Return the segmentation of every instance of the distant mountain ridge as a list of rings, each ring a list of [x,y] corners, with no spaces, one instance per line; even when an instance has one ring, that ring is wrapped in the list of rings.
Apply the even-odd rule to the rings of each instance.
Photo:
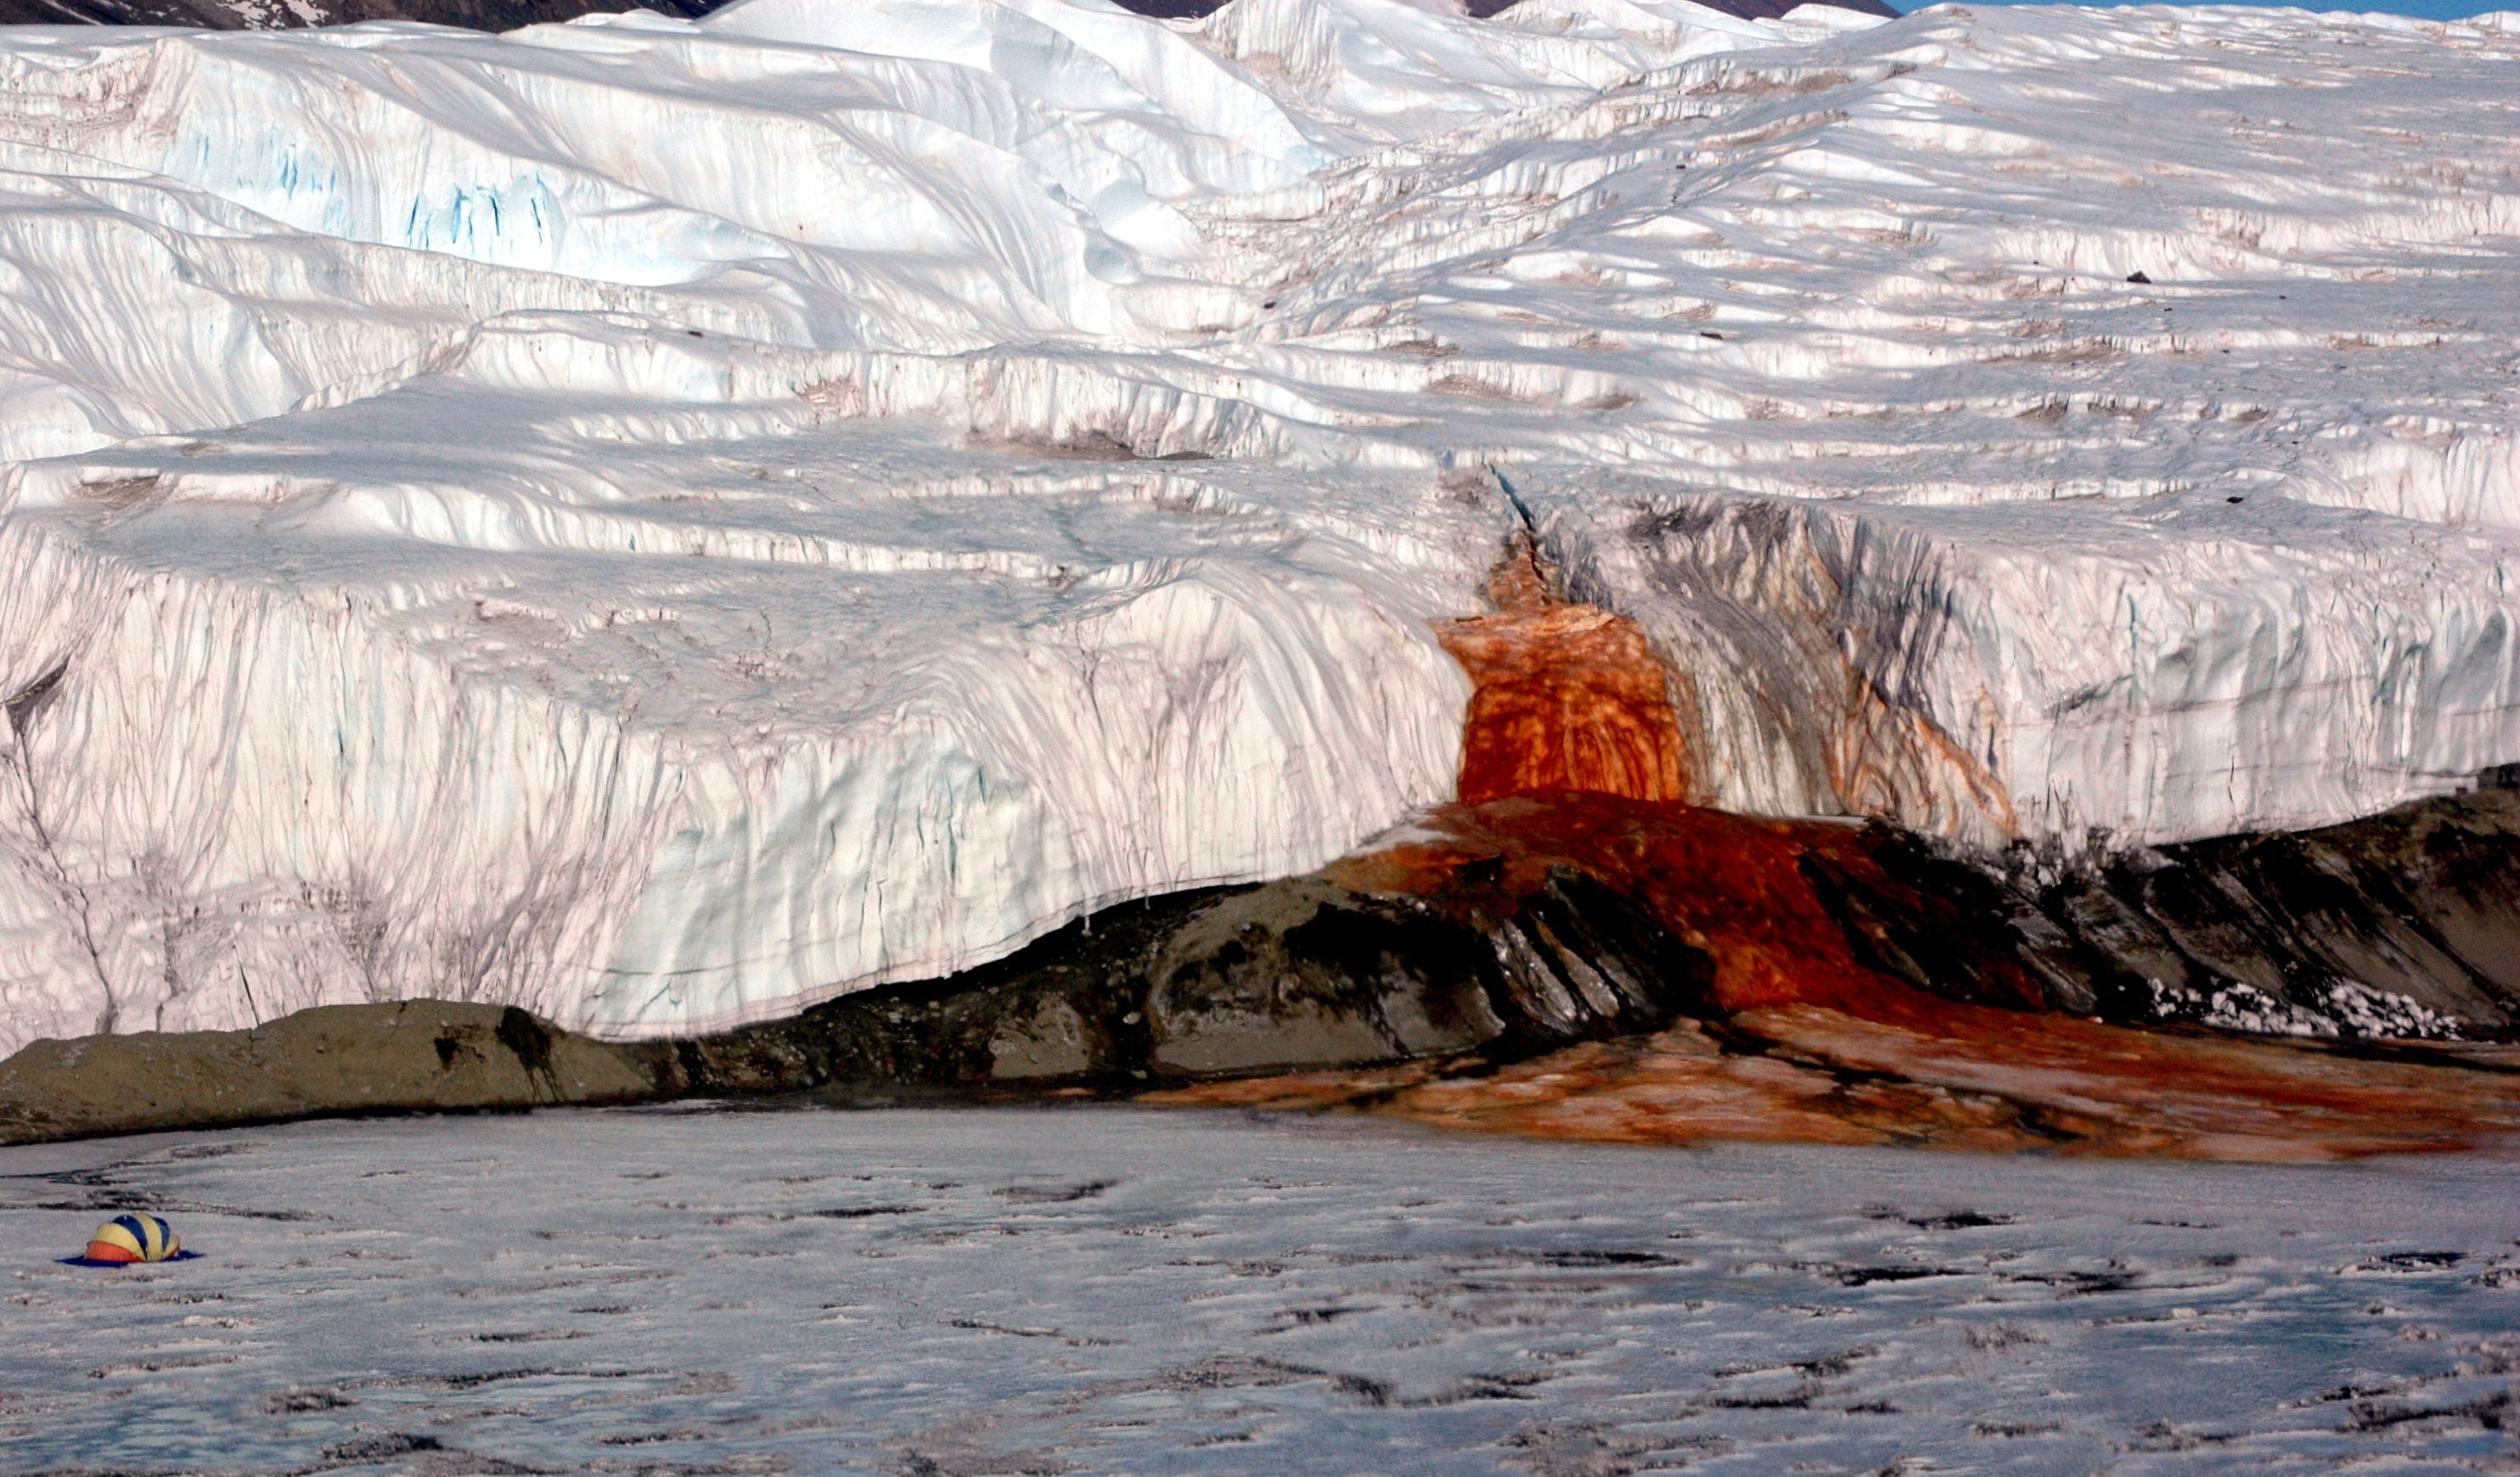
[[[616,13],[638,8],[694,20],[721,7],[725,0],[0,0],[0,24],[166,25],[219,29],[274,29],[397,20],[499,31],[530,24],[564,22],[589,13]],[[1117,0],[1125,8],[1142,15],[1172,19],[1202,17],[1218,8],[1219,0]],[[1747,19],[1775,19],[1805,0],[1695,0],[1708,8]],[[1894,18],[1898,13],[1876,0],[1816,0],[1821,3],[1870,15]],[[1469,0],[1468,13],[1485,19],[1510,7],[1488,0]]]

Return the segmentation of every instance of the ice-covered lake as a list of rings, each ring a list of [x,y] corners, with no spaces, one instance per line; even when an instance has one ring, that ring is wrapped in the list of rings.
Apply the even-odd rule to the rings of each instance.
[[[326,1123],[0,1150],[0,1234],[11,1276],[0,1313],[0,1468],[10,1471],[1627,1473],[2293,1471],[2378,1458],[2389,1471],[2510,1471],[2520,1311],[2520,1161],[2452,1156],[2304,1169],[1774,1148],[1658,1151],[1444,1137],[1381,1123],[1080,1108],[811,1112],[621,1111]],[[112,1208],[164,1213],[201,1260],[110,1273],[57,1265]]]

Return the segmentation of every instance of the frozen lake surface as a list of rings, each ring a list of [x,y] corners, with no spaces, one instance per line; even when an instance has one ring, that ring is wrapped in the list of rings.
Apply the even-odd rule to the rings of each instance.
[[[1625,1473],[2295,1471],[2375,1460],[2386,1471],[2510,1471],[2520,1314],[2520,1163],[2473,1156],[2302,1169],[1767,1147],[1683,1153],[1448,1137],[1356,1121],[1094,1108],[814,1112],[619,1111],[329,1123],[0,1150],[0,1238],[12,1265],[0,1318],[0,1468],[8,1471]],[[165,1213],[202,1260],[120,1273],[57,1266],[112,1208]]]

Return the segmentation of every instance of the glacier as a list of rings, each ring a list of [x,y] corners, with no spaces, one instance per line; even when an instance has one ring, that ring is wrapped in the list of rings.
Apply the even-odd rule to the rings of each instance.
[[[1453,794],[1469,688],[1436,625],[1478,610],[1499,551],[1529,534],[1571,596],[1634,619],[1671,672],[1691,800],[1761,814],[1883,815],[1965,848],[2080,854],[2361,816],[2520,758],[2520,130],[2509,95],[2520,15],[2451,23],[2253,9],[1934,8],[1893,22],[1815,5],[1757,22],[1673,0],[1530,0],[1481,22],[1435,0],[1238,0],[1199,22],[1148,21],[1096,0],[742,0],[696,23],[639,11],[492,35],[402,22],[266,33],[0,28],[0,1049],[97,1030],[234,1029],[317,1004],[430,997],[504,1002],[615,1039],[715,1029],[984,962],[1116,901],[1312,870]]]

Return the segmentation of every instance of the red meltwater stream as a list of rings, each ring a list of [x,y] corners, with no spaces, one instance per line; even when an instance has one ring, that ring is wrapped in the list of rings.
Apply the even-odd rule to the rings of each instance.
[[[1465,726],[1459,802],[1421,819],[1407,839],[1334,863],[1326,875],[1357,891],[1417,895],[1437,906],[1474,894],[1484,905],[1538,892],[1553,866],[1587,873],[1640,903],[1709,962],[1706,1015],[1644,1038],[1580,1045],[1503,1068],[1462,1061],[1248,1079],[1155,1095],[1151,1101],[1294,1107],[1345,1106],[1440,1125],[1584,1140],[1674,1144],[1723,1139],[2281,1160],[2470,1147],[2520,1131],[2520,1049],[2480,1046],[2403,1052],[2119,1027],[2047,1009],[2039,983],[2006,957],[1973,961],[1976,993],[2003,1005],[1967,1005],[1933,994],[1865,964],[1808,878],[1807,858],[1932,917],[1942,904],[1883,874],[1856,823],[1756,819],[1687,804],[1686,745],[1662,667],[1633,621],[1550,599],[1527,552],[1499,571],[1495,614],[1448,623],[1441,636],[1476,684]]]

